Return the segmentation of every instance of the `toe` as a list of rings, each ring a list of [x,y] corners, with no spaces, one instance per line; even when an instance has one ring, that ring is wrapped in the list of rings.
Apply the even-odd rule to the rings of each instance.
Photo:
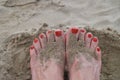
[[[86,30],[83,28],[81,28],[80,31],[79,36],[79,40],[84,41],[85,39]]]
[[[35,38],[33,42],[33,44],[38,55],[38,53],[39,53],[41,48],[39,39],[37,38]]]
[[[90,44],[93,37],[93,34],[89,32],[85,35],[85,45],[87,48],[91,48],[90,47],[91,44]]]
[[[65,46],[64,35],[63,31],[58,29],[58,31],[57,29],[54,33],[55,37],[55,40],[58,45],[59,46],[65,49]]]
[[[98,44],[98,38],[96,37],[94,37],[91,42],[90,49],[91,47],[92,51],[96,51],[95,50]]]
[[[66,33],[66,44],[67,46],[70,42],[71,46],[73,42],[73,45],[75,41],[76,43],[78,41],[79,29],[80,28],[74,27],[70,28]]]
[[[58,41],[60,40],[60,42],[62,38],[62,42],[64,38],[64,34],[62,30],[59,29],[54,32],[55,36],[55,40]]]
[[[101,62],[101,51],[100,47],[96,47],[95,54],[96,52],[97,60]]]
[[[36,60],[37,55],[35,49],[35,48],[32,44],[32,46],[30,46],[30,52],[31,62],[37,61]],[[31,66],[33,66],[32,64]]]
[[[54,42],[55,41],[54,32],[55,31],[49,30],[46,32],[47,40],[49,42]]]
[[[46,46],[47,41],[46,36],[44,33],[41,33],[39,36],[41,48],[45,48]]]
[[[64,54],[61,56],[65,59],[65,55],[64,52],[65,54],[65,45],[64,32],[61,30],[59,29],[54,32],[55,38],[56,43],[58,48],[60,51],[58,51]],[[64,57],[63,56],[64,55]]]
[[[70,33],[71,33],[76,36],[77,40],[78,38],[79,32],[79,28],[75,27],[73,27],[70,29]]]
[[[35,66],[37,59],[37,55],[35,49],[36,48],[32,45],[31,47],[30,45],[30,56],[31,60],[30,58],[30,64],[32,76],[32,80],[36,80],[37,77],[38,79],[37,73],[36,75],[35,68],[36,70]]]

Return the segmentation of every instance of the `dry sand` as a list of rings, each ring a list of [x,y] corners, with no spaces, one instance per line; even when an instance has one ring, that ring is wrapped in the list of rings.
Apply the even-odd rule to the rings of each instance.
[[[94,28],[96,29],[89,29],[87,28],[88,31],[93,31],[91,32],[95,34],[94,35],[98,36],[100,40],[100,45],[102,49],[103,53],[102,51],[103,56],[102,58],[103,62],[101,80],[119,80],[120,78],[120,62],[119,64],[120,58],[120,34],[117,33],[120,33],[120,1],[118,0],[66,0],[0,0],[0,80],[29,80],[31,79],[29,63],[29,47],[32,43],[33,38],[39,34],[40,33],[46,31],[46,29],[41,29],[38,32],[37,30],[42,27],[43,23],[48,23],[43,25],[45,26],[44,27],[44,28],[51,29],[60,28],[66,30],[67,26],[78,25],[82,27],[89,25]],[[51,25],[49,27],[45,27],[47,24]],[[62,27],[57,27],[58,25]],[[104,28],[108,28],[106,29],[108,30],[104,29]],[[117,30],[117,32],[115,31],[113,30]]]
[[[40,33],[45,31],[49,29],[49,27],[43,26],[37,31],[37,32],[33,34],[27,33],[22,33],[14,34],[6,39],[2,44],[2,47],[0,51],[0,74],[0,80],[31,80],[30,70],[29,63],[30,58],[29,55],[29,47],[32,43],[33,38],[37,36]],[[113,31],[111,31],[111,29],[100,31],[88,28],[85,28],[89,31],[91,31],[96,37],[97,35],[100,40],[100,46],[102,50],[102,69],[101,80],[119,80],[120,78],[120,62],[119,64],[120,58],[120,36],[117,32]],[[65,30],[67,29],[64,29],[65,26],[62,27],[56,27]]]

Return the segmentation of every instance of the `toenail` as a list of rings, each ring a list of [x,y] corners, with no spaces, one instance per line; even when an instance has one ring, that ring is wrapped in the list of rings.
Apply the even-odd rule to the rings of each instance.
[[[97,47],[97,51],[100,51],[100,49],[101,48]]]
[[[97,38],[93,38],[93,41],[96,42],[97,42]]]
[[[59,37],[62,35],[62,31],[55,31],[56,36]]]
[[[30,49],[34,49],[34,48],[33,44],[31,47],[30,45]]]
[[[38,41],[38,39],[36,37],[34,40],[34,43],[37,43]]]
[[[52,33],[53,32],[49,30],[48,33]]]
[[[83,33],[86,31],[83,29],[79,30]]]
[[[92,36],[93,35],[89,33],[88,36],[88,38],[91,38]]]
[[[44,35],[42,34],[40,34],[40,38],[44,38]]]
[[[72,28],[71,31],[74,35],[75,34],[78,32],[78,29],[76,28]]]

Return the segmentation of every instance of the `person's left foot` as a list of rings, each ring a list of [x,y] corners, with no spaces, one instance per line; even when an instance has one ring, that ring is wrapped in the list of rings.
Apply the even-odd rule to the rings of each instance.
[[[67,59],[69,74],[70,74],[69,76],[70,80],[100,80],[100,76],[101,64],[101,51],[99,47],[98,46],[98,38],[93,36],[91,32],[86,33],[86,30],[81,28],[82,29],[77,28],[73,27],[75,28],[71,28],[67,31],[66,36],[66,49]]]
[[[48,31],[47,30],[46,35],[42,33],[39,35],[39,39],[37,38],[34,39],[33,44],[30,48],[30,56],[31,58],[30,63],[32,75],[32,80],[63,80],[64,72],[64,59],[65,47],[64,38],[63,31],[59,30],[54,31],[56,32],[52,31]]]

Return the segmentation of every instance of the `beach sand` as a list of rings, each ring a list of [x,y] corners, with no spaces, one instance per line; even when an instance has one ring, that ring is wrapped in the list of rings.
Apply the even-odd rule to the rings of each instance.
[[[59,28],[65,31],[67,29],[73,26],[84,27],[88,30],[86,31],[91,31],[94,35],[98,37],[100,41],[100,46],[102,50],[102,69],[101,80],[119,80],[120,78],[120,26],[120,8],[119,10],[120,5],[120,1],[118,0],[74,0],[76,1],[70,0],[0,0],[0,80],[31,80],[30,68],[29,63],[30,58],[29,53],[29,47],[32,43],[33,39],[38,36],[41,32],[44,32],[49,29],[54,29],[52,30]]]

